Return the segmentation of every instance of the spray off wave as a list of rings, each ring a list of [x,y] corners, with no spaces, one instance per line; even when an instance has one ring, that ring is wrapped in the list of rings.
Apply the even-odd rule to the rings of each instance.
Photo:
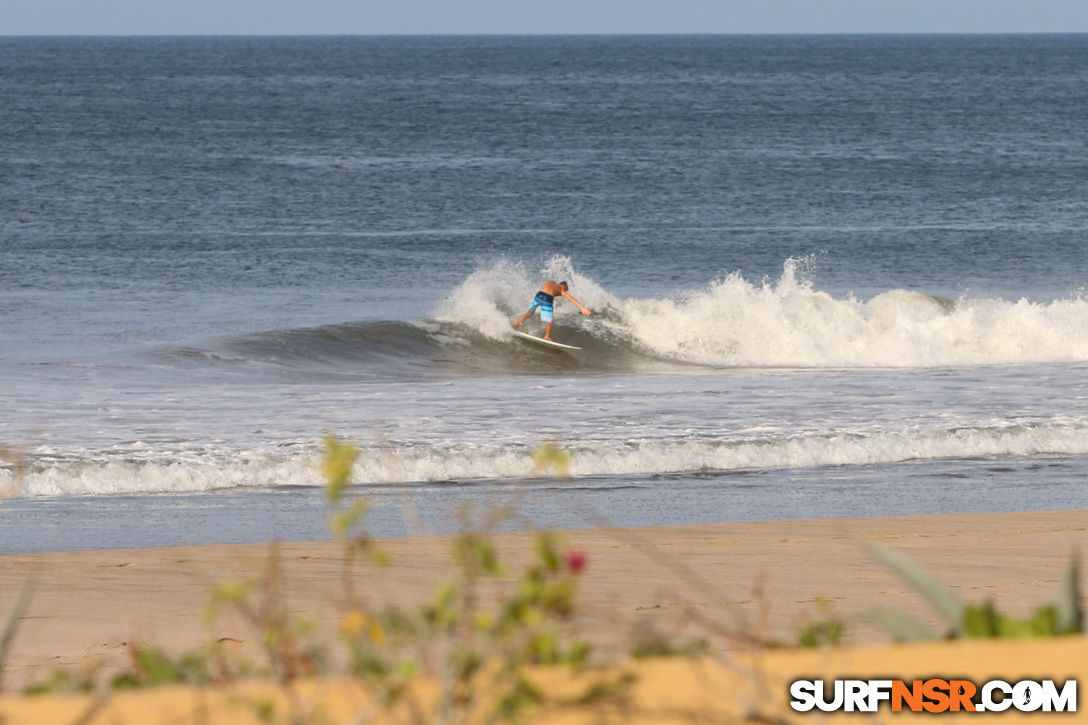
[[[591,318],[582,318],[572,304],[557,303],[556,332],[600,355],[605,345],[652,359],[719,368],[917,368],[1077,362],[1088,360],[1088,300],[1076,298],[1043,302],[1024,299],[1013,301],[986,298],[953,300],[901,289],[890,290],[867,300],[838,298],[817,289],[803,274],[804,260],[787,259],[780,279],[753,284],[736,271],[702,289],[684,291],[664,297],[617,297],[572,268],[569,258],[554,257],[540,273],[529,274],[523,266],[504,262],[477,270],[443,304],[439,320],[463,326],[496,341],[508,336],[511,317],[525,309],[541,278],[571,279],[573,295],[595,311]]]

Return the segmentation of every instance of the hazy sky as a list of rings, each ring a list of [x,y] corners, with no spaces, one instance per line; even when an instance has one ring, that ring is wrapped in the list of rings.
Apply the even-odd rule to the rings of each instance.
[[[0,0],[0,35],[83,34],[97,35],[160,34],[344,34],[733,33],[901,33],[1088,32],[1088,0],[186,0],[180,3],[151,0]]]

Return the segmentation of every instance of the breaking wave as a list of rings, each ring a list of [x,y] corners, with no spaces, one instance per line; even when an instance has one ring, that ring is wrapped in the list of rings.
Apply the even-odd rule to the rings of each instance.
[[[635,446],[625,442],[571,447],[570,474],[575,477],[641,477],[700,471],[731,472],[756,470],[893,463],[914,460],[1042,455],[1075,456],[1088,454],[1088,424],[1078,420],[1051,420],[923,430],[876,430],[866,433],[825,432],[812,434],[653,442]],[[31,496],[50,496],[212,491],[218,489],[322,485],[317,449],[285,456],[250,452],[200,460],[138,460],[82,462],[32,462],[27,472],[18,482],[19,494]],[[359,485],[387,485],[479,481],[520,481],[534,477],[531,448],[515,445],[474,445],[466,448],[430,447],[364,449],[352,477]],[[14,471],[0,469],[0,487],[16,486]]]
[[[1045,302],[993,299],[949,299],[901,289],[889,290],[870,299],[838,298],[815,288],[802,274],[806,260],[787,260],[780,279],[753,283],[734,272],[701,288],[658,297],[617,297],[574,270],[567,258],[555,258],[542,275],[570,280],[579,300],[594,310],[593,317],[582,318],[572,304],[558,303],[556,328],[564,327],[562,338],[587,347],[597,356],[612,348],[625,356],[713,367],[845,368],[969,366],[1088,361],[1088,301],[1080,298]],[[524,307],[539,280],[516,265],[501,263],[477,271],[444,303],[445,321],[460,324],[496,341],[507,338],[510,317]]]
[[[950,299],[897,288],[864,300],[835,296],[815,288],[803,275],[804,260],[787,260],[780,278],[752,283],[736,271],[699,288],[658,296],[619,297],[574,269],[568,258],[556,257],[542,270],[528,270],[524,265],[502,262],[479,268],[445,298],[432,320],[359,322],[261,333],[216,341],[203,346],[158,351],[170,362],[300,371],[324,376],[402,376],[453,373],[530,373],[559,369],[575,372],[699,368],[919,368],[1077,362],[1088,360],[1088,300],[1077,297],[1057,300]],[[594,313],[584,318],[570,302],[557,301],[554,338],[584,348],[573,355],[539,347],[510,335],[510,321],[524,310],[543,277],[570,280],[572,293]],[[539,320],[529,320],[522,329],[539,332]]]

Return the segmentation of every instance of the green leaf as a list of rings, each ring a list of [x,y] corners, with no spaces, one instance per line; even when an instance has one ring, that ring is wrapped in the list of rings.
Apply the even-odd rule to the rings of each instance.
[[[999,617],[994,608],[992,601],[988,601],[981,606],[973,605],[966,606],[964,610],[962,628],[962,635],[971,638],[989,638],[997,636],[999,632],[998,621]]]
[[[1085,620],[1079,599],[1079,556],[1074,553],[1066,570],[1065,574],[1060,582],[1052,600],[1057,620],[1055,627],[1056,633],[1062,634],[1083,632],[1085,628]]]
[[[1055,634],[1056,615],[1053,607],[1048,606],[1037,609],[1031,619],[1025,620],[998,615],[996,623],[997,627],[996,637],[1006,639],[1025,639],[1029,638],[1051,636]]]
[[[369,511],[370,505],[366,499],[360,499],[353,504],[350,508],[343,510],[336,511],[331,517],[331,524],[334,534],[338,538],[346,538],[354,527],[361,521],[364,520]]]
[[[588,641],[582,640],[576,640],[568,649],[564,658],[564,663],[570,666],[581,666],[585,664],[592,650],[592,646]]]
[[[1069,633],[1061,628],[1060,619],[1057,609],[1053,606],[1045,606],[1037,609],[1028,624],[1033,635],[1038,636],[1051,636]]]
[[[182,674],[177,666],[162,652],[154,648],[138,649],[134,656],[143,674],[143,682],[147,685],[158,685],[179,682],[183,680]]]
[[[15,634],[28,607],[34,591],[35,581],[33,577],[25,580],[14,603],[9,611],[0,636],[0,667],[6,664]]]
[[[937,639],[937,635],[910,615],[902,611],[883,608],[875,608],[864,612],[860,615],[886,628],[895,640],[907,642],[920,641]]]
[[[349,482],[353,466],[358,455],[358,449],[352,444],[342,442],[331,436],[326,436],[325,441],[325,451],[323,463],[323,470],[326,481],[326,497],[329,505],[334,507],[338,505],[343,492]]]
[[[965,636],[964,619],[966,606],[962,600],[934,574],[904,555],[870,542],[859,542],[859,546],[909,584],[914,590],[928,601],[942,616],[954,632],[959,636]]]
[[[485,539],[479,542],[477,549],[480,569],[490,575],[498,577],[502,575],[503,571],[494,543],[491,540]]]
[[[532,453],[534,475],[545,475],[549,473],[558,478],[568,478],[570,469],[570,453],[555,442],[549,441],[537,447]]]
[[[811,648],[829,646],[838,646],[844,633],[844,626],[841,621],[833,619],[823,622],[812,623],[803,630],[799,636],[798,641],[799,646],[805,648]]]
[[[549,532],[541,533],[536,536],[535,545],[537,557],[538,561],[549,571],[557,571],[560,564],[560,558],[555,535]]]
[[[111,688],[116,690],[140,688],[141,683],[135,676],[130,673],[122,673],[115,676],[110,683]]]

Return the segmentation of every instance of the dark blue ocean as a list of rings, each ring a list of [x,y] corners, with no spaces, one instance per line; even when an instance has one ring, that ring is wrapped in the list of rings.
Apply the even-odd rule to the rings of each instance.
[[[1014,36],[759,36],[164,38],[0,38],[0,543],[0,553],[326,537],[319,465],[322,436],[331,432],[360,444],[355,494],[370,496],[377,535],[453,531],[463,500],[511,503],[532,526],[644,525],[789,518],[1085,508],[1088,488],[1088,35]],[[560,300],[553,337],[583,349],[564,353],[513,338],[508,329],[545,279],[565,280],[591,316]],[[570,452],[569,479],[534,473],[532,451],[552,441]]]

